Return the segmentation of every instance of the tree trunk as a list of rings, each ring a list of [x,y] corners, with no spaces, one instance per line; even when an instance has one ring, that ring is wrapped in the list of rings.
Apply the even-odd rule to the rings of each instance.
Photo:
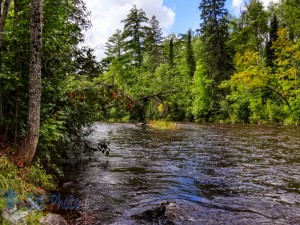
[[[9,11],[10,3],[11,5],[11,0],[5,0],[3,3],[3,0],[0,0],[0,50],[2,47],[4,36],[6,20]]]
[[[18,158],[22,161],[27,165],[31,163],[35,155],[38,142],[39,138],[40,122],[40,116],[41,94],[41,62],[42,40],[42,18],[43,0],[31,0],[31,22],[30,45],[29,75],[29,96],[28,113],[26,130],[25,139],[19,153]]]

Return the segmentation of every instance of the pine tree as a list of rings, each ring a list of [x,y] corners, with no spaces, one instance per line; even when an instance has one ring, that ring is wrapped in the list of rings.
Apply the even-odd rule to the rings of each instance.
[[[151,72],[154,72],[155,70],[160,64],[162,60],[162,52],[161,45],[163,38],[163,33],[158,21],[155,16],[152,16],[152,17],[149,23],[150,25],[147,35],[146,47],[149,57],[149,65],[148,65]]]
[[[174,65],[174,45],[173,38],[171,38],[169,42],[169,55],[168,53],[169,59],[169,64],[172,68]]]
[[[124,42],[121,30],[117,29],[114,34],[110,37],[105,45],[106,50],[105,53],[108,57],[113,58],[118,58],[122,55],[124,46]]]
[[[145,12],[141,9],[137,9],[135,5],[134,5],[130,12],[127,16],[128,17],[120,22],[123,22],[124,24],[123,39],[125,40],[124,44],[124,48],[126,52],[131,54],[133,58],[133,60],[132,64],[141,67],[143,62],[143,57],[142,52],[144,47],[144,43],[148,29],[148,27],[144,24],[148,22],[148,18],[146,16]]]
[[[201,37],[203,45],[203,58],[208,74],[212,77],[215,82],[216,87],[222,81],[228,78],[232,70],[232,61],[231,57],[230,52],[227,46],[227,42],[229,39],[228,25],[228,21],[227,17],[228,13],[224,7],[225,3],[225,0],[202,0],[199,7],[201,11],[201,18],[203,22],[201,24]]]
[[[189,72],[189,76],[192,78],[196,69],[196,63],[195,59],[194,52],[192,44],[192,30],[190,29],[187,34],[186,37],[186,58]]]

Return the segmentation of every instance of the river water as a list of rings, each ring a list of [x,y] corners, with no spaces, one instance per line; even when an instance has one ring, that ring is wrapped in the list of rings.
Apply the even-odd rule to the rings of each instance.
[[[118,124],[96,123],[92,125],[95,131],[87,138],[95,144],[100,140],[105,139],[110,143],[111,152],[109,158],[97,151],[93,156],[90,161],[67,168],[65,172],[66,176],[63,182],[63,189],[82,199],[81,210],[68,212],[66,216],[71,224],[140,224],[131,218],[132,214],[145,208],[165,201],[181,203],[184,211],[187,206],[186,214],[188,219],[181,224],[300,224],[300,129],[277,126],[242,125],[209,125],[179,124],[180,130],[161,130],[139,127],[132,124]]]

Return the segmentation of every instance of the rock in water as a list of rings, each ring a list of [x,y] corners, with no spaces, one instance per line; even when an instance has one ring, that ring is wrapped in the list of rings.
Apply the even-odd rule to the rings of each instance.
[[[174,224],[173,222],[169,221],[167,217],[165,216],[166,210],[166,205],[170,204],[168,203],[170,202],[165,202],[163,203],[162,203],[158,206],[154,206],[151,208],[146,210],[141,213],[133,215],[132,218],[134,218],[136,220],[140,221],[141,224],[147,223],[156,224],[166,224],[170,225]]]

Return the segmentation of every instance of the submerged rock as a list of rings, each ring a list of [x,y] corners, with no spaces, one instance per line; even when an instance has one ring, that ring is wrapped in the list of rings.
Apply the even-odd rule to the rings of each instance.
[[[170,203],[168,202],[164,202],[159,205],[152,206],[152,207],[140,213],[132,215],[132,218],[139,222],[141,224],[152,224],[167,225],[171,225],[175,224],[166,216],[167,205]]]
[[[139,209],[140,212],[136,212],[132,214],[131,219],[119,221],[113,224],[118,225],[122,224],[131,225],[143,224],[148,225],[190,225],[203,224],[203,220],[199,214],[204,208],[196,204],[191,203],[187,201],[181,200],[174,200],[160,203],[159,205],[155,205],[151,206],[147,209]]]

